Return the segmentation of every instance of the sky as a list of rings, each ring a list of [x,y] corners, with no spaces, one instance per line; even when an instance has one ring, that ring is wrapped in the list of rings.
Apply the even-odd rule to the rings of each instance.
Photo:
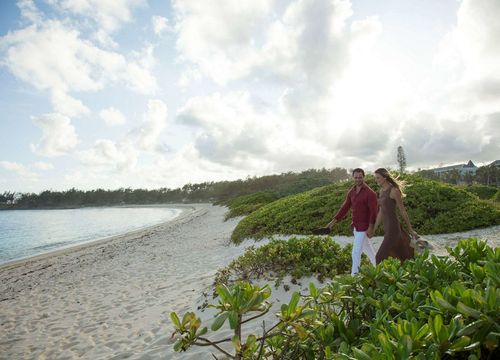
[[[0,1],[0,191],[38,192],[45,190],[179,187],[187,183],[228,180],[314,168],[361,167],[370,172],[379,167],[397,168],[397,146],[403,146],[409,170],[473,161],[478,167],[500,158],[500,3],[496,0],[351,0],[18,0]]]

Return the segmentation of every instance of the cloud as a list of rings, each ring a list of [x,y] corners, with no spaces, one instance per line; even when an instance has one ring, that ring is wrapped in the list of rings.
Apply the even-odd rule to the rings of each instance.
[[[379,20],[373,17],[352,22],[350,28],[347,21],[353,14],[350,1],[299,0],[291,2],[280,17],[271,16],[278,13],[278,9],[272,7],[274,1],[262,1],[247,2],[242,6],[231,1],[222,1],[217,8],[207,2],[178,0],[174,2],[177,18],[176,28],[178,35],[177,47],[182,60],[197,65],[204,75],[221,84],[234,80],[249,77],[253,77],[285,80],[294,85],[305,83],[307,87],[319,91],[329,87],[334,79],[348,65],[351,53],[367,46],[380,34],[381,28]]]
[[[33,166],[38,169],[44,171],[53,169],[55,167],[52,164],[44,162],[39,161],[39,162],[34,163]]]
[[[445,71],[450,68],[454,71],[451,75],[451,85],[445,86],[445,92],[441,96],[449,101],[448,107],[444,109],[448,115],[453,116],[466,112],[471,112],[475,114],[487,115],[500,111],[500,50],[499,40],[500,34],[500,26],[497,20],[497,15],[500,11],[500,2],[493,0],[488,0],[479,2],[466,0],[461,2],[457,15],[457,23],[451,32],[447,34],[441,43],[440,50],[436,56],[436,63],[439,71]]]
[[[48,0],[49,3],[59,9],[70,13],[74,15],[82,16],[95,23],[98,27],[95,37],[102,45],[115,47],[116,44],[109,35],[121,28],[123,24],[128,23],[132,21],[132,11],[136,8],[145,4],[144,0]]]
[[[113,107],[109,107],[100,111],[99,114],[100,118],[109,126],[117,126],[122,125],[126,123],[126,119],[122,112],[117,109]]]
[[[331,158],[323,145],[297,136],[286,121],[264,104],[258,98],[254,98],[247,92],[236,92],[223,95],[217,93],[210,96],[193,97],[187,101],[177,114],[177,121],[185,125],[195,127],[198,131],[193,145],[200,157],[220,166],[230,167],[241,173],[260,173],[295,170],[327,165]]]
[[[25,179],[32,180],[36,180],[37,178],[37,174],[31,171],[21,164],[16,162],[4,161],[0,161],[0,167],[6,170],[14,173],[20,177]]]
[[[171,31],[174,29],[170,26],[167,18],[160,16],[153,16],[151,22],[152,20],[153,29],[155,34],[159,36],[163,35],[163,33]]]
[[[160,137],[167,124],[167,116],[168,114],[167,107],[163,101],[157,99],[155,100],[149,100],[148,105],[148,110],[143,114],[141,126],[133,131],[138,137],[138,144],[141,149],[147,151],[164,151],[165,149],[164,145],[160,142]]]
[[[154,64],[154,47],[148,45],[140,52],[132,54],[133,59],[129,60],[119,53],[100,49],[91,42],[81,38],[79,31],[57,20],[47,20],[43,24],[31,25],[25,28],[11,32],[0,38],[0,51],[4,54],[2,62],[14,76],[40,90],[46,90],[50,92],[53,105],[57,112],[72,117],[78,116],[89,112],[88,108],[79,100],[74,98],[70,93],[77,92],[95,92],[101,90],[107,85],[117,83],[123,83],[130,89],[141,94],[153,94],[157,89],[156,79],[151,73],[151,68]]]
[[[78,154],[79,158],[82,163],[91,167],[102,167],[105,169],[112,169],[119,172],[133,169],[137,163],[138,153],[133,144],[127,141],[115,142],[105,139],[98,139],[90,150],[83,151]]]
[[[51,157],[58,156],[70,153],[75,148],[78,143],[78,141],[75,129],[68,117],[55,113],[50,113],[33,119],[34,123],[42,129],[42,137],[38,145],[31,144],[30,147],[33,152],[39,155]]]
[[[40,23],[43,17],[34,3],[33,0],[18,0],[17,5],[21,12],[21,17],[22,17],[32,23]]]

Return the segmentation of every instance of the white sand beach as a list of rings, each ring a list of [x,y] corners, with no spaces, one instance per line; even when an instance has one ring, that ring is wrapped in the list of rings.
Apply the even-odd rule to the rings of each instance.
[[[239,246],[228,245],[231,232],[240,219],[234,219],[224,222],[226,208],[207,204],[185,206],[183,214],[172,221],[121,236],[63,250],[6,265],[0,266],[0,359],[211,359],[210,350],[197,348],[177,355],[172,350],[170,311],[182,313],[194,310],[201,300],[203,291],[208,291],[216,271],[244,252],[245,247],[254,244],[248,241]],[[459,234],[425,236],[435,244],[437,253],[445,253],[445,245],[454,245],[458,239],[469,237],[487,238],[492,246],[500,246],[500,225]],[[272,289],[278,300],[288,301],[290,294]],[[333,237],[342,244],[352,240],[348,237]],[[382,238],[374,238],[374,244],[377,249]],[[211,313],[205,312],[202,317],[209,318]],[[301,286],[307,286],[307,280]]]

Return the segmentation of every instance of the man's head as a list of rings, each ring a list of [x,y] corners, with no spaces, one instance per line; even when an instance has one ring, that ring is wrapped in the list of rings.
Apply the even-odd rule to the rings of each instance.
[[[364,178],[365,174],[363,169],[359,168],[357,168],[352,171],[352,175],[354,182],[355,185],[357,186],[361,186],[364,182]]]

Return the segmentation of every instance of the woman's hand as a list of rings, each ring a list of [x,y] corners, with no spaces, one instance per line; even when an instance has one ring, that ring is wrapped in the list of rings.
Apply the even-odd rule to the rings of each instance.
[[[372,238],[374,234],[374,230],[372,229],[368,229],[367,232],[367,234],[366,234],[368,238]]]

